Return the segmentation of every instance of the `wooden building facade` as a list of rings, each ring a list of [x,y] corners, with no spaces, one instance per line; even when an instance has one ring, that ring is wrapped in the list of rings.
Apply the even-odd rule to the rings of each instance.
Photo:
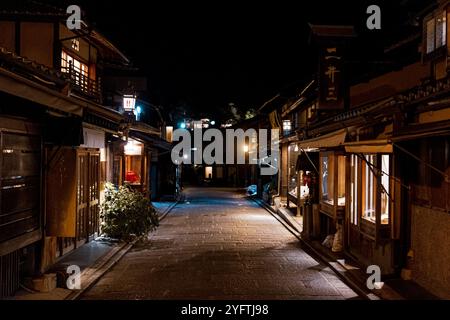
[[[303,236],[306,241],[322,243],[329,234],[334,236],[333,246],[327,249],[354,261],[364,269],[371,265],[379,266],[384,276],[395,276],[414,281],[439,297],[450,298],[450,283],[444,274],[449,274],[450,257],[449,253],[450,243],[447,235],[450,221],[449,208],[449,173],[450,114],[448,98],[450,79],[448,73],[449,31],[447,22],[450,12],[448,1],[441,1],[433,10],[422,17],[423,36],[407,42],[413,50],[420,46],[420,52],[410,52],[413,60],[407,60],[394,69],[380,73],[363,82],[347,82],[348,91],[341,105],[338,98],[327,99],[329,88],[325,90],[321,86],[330,86],[329,80],[324,82],[319,74],[330,70],[329,66],[318,66],[318,76],[304,86],[297,95],[275,110],[283,128],[280,179],[281,198],[298,206],[298,214],[303,216]],[[328,33],[321,26],[312,26],[313,33]],[[337,35],[345,29],[340,27],[330,33]],[[332,42],[325,52],[335,51]],[[400,43],[393,51],[403,49]],[[325,38],[317,43],[328,44]],[[322,103],[324,92],[326,103]]]
[[[0,202],[0,298],[14,294],[23,278],[43,274],[61,257],[95,238],[101,231],[99,214],[105,183],[109,181],[119,186],[131,178],[127,173],[139,163],[139,175],[132,181],[138,190],[149,196],[151,192],[151,162],[159,161],[157,154],[159,149],[168,150],[171,145],[162,137],[160,129],[130,119],[128,115],[104,104],[102,81],[106,63],[126,67],[130,62],[111,42],[95,30],[83,25],[82,30],[68,30],[65,23],[68,14],[63,10],[30,2],[29,6],[21,8],[19,4],[12,10],[0,9],[0,120],[1,150],[0,165],[1,169]],[[140,155],[129,150],[132,143],[139,145]]]

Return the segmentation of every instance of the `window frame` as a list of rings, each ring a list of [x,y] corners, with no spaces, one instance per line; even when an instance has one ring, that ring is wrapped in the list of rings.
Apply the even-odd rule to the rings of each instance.
[[[440,8],[429,15],[423,19],[423,54],[425,58],[433,57],[442,54],[447,46],[448,40],[447,28],[448,20],[448,12],[446,8]],[[429,36],[429,30],[428,26],[430,22],[433,22],[432,40],[433,42],[432,49],[428,49],[430,44],[428,34]],[[438,45],[438,34],[440,34],[439,29],[443,24],[443,28],[441,29],[442,35],[440,43]],[[438,23],[439,18],[443,19],[442,23]]]
[[[298,200],[298,196],[300,193],[298,188],[300,187],[299,174],[296,170],[297,159],[300,153],[297,143],[292,143],[288,145],[288,195]],[[291,192],[294,191],[296,192]]]
[[[78,56],[69,51],[62,49],[61,52],[61,57],[60,69],[62,73],[69,75],[76,86],[84,92],[89,92],[90,88],[90,70],[89,65]],[[70,67],[70,61],[72,61],[72,70]],[[70,71],[73,70],[74,72]]]
[[[339,182],[340,180],[345,184],[342,186],[345,199],[346,193],[346,174],[347,170],[346,161],[346,156],[344,153],[336,151],[321,151],[319,155],[319,202],[321,211],[334,219],[343,218],[345,213],[346,199],[344,200],[344,204],[339,205]],[[328,161],[327,169],[328,171],[328,175],[327,179],[332,179],[331,185],[333,186],[332,195],[332,203],[323,198],[323,175],[324,171],[323,166],[323,157],[332,158],[331,167],[330,166],[330,161]],[[342,161],[343,171],[345,172],[339,172],[339,161]],[[327,185],[329,185],[330,180],[327,180]]]
[[[378,167],[378,158],[376,154],[363,154],[364,160],[361,159],[360,176],[361,182],[361,210],[359,216],[359,218],[367,221],[372,223],[376,223],[378,206],[377,205],[377,194],[379,190],[377,183],[377,177],[374,171],[368,163],[369,163],[374,167]],[[374,220],[366,217],[367,210],[373,211]],[[370,157],[372,159],[367,159]],[[372,188],[369,190],[367,189]]]
[[[347,216],[349,220],[349,225],[358,229],[360,233],[373,240],[385,239],[390,237],[390,232],[395,213],[394,195],[394,182],[392,178],[393,170],[393,159],[392,154],[382,153],[373,153],[355,154],[353,153],[348,155],[348,163],[347,167],[350,170],[349,175],[347,193],[349,194],[348,201]],[[361,157],[365,159],[367,155],[375,155],[374,162],[375,179],[374,192],[375,220],[373,221],[363,217],[363,205],[365,194],[364,190],[363,167],[369,165]],[[383,173],[382,172],[382,162],[383,156],[389,156],[388,161],[389,171],[386,173],[389,178],[389,188],[387,197],[389,202],[388,215],[388,219],[387,223],[383,224],[382,219],[381,205],[383,189],[381,186]],[[356,203],[353,202],[355,193],[351,193],[353,184],[357,188],[356,199]],[[353,162],[357,165],[356,172],[356,176],[353,171]]]
[[[76,55],[62,48],[61,53],[61,72],[65,73],[69,73],[68,69],[69,67],[69,61],[68,57],[74,61],[78,62],[80,65],[80,69],[79,67],[75,67],[75,64],[72,64],[75,71],[87,78],[89,77],[89,68],[88,63],[87,63],[81,59]],[[67,63],[64,67],[63,62]],[[64,54],[66,57],[66,59],[64,59]]]
[[[283,119],[282,122],[283,136],[286,136],[291,134],[292,132],[292,120],[290,119]],[[289,123],[289,125],[286,124]]]

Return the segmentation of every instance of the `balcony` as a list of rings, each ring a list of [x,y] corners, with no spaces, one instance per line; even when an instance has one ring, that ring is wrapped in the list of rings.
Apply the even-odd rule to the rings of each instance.
[[[96,102],[101,103],[101,85],[100,81],[92,79],[88,76],[86,72],[82,72],[78,70],[70,65],[69,67],[62,67],[61,69],[70,83],[72,92],[74,92],[82,96],[95,101]]]

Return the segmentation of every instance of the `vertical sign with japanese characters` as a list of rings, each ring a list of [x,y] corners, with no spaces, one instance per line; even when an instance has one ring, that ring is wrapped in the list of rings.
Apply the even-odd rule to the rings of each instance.
[[[319,105],[319,109],[344,109],[343,88],[343,76],[342,74],[343,60],[340,48],[337,46],[331,45],[329,46],[322,46],[320,49],[319,83],[320,88]]]

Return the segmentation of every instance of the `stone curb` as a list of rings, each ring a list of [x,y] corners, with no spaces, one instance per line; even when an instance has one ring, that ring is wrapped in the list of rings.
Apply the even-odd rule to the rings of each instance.
[[[184,194],[181,194],[181,195],[177,201],[176,201],[172,204],[160,215],[159,220],[160,221],[161,221],[171,212],[173,208],[181,202],[184,201],[185,197]]]
[[[82,289],[71,292],[64,300],[76,300],[85,292],[98,282],[102,276],[108,272],[129,250],[133,247],[138,240],[137,239],[129,243],[126,243],[113,249],[108,253],[95,262],[95,263],[81,274]]]
[[[74,291],[67,296],[64,300],[76,300],[85,292],[94,286],[101,278],[105,274],[127,253],[128,253],[138,240],[135,240],[130,243],[126,243],[113,249],[103,257],[101,258],[90,267],[82,273],[81,278],[81,282],[83,285],[82,290]],[[184,196],[182,195],[179,200],[175,202],[166,209],[159,218],[159,221],[161,221],[169,214],[172,209],[184,199]]]

